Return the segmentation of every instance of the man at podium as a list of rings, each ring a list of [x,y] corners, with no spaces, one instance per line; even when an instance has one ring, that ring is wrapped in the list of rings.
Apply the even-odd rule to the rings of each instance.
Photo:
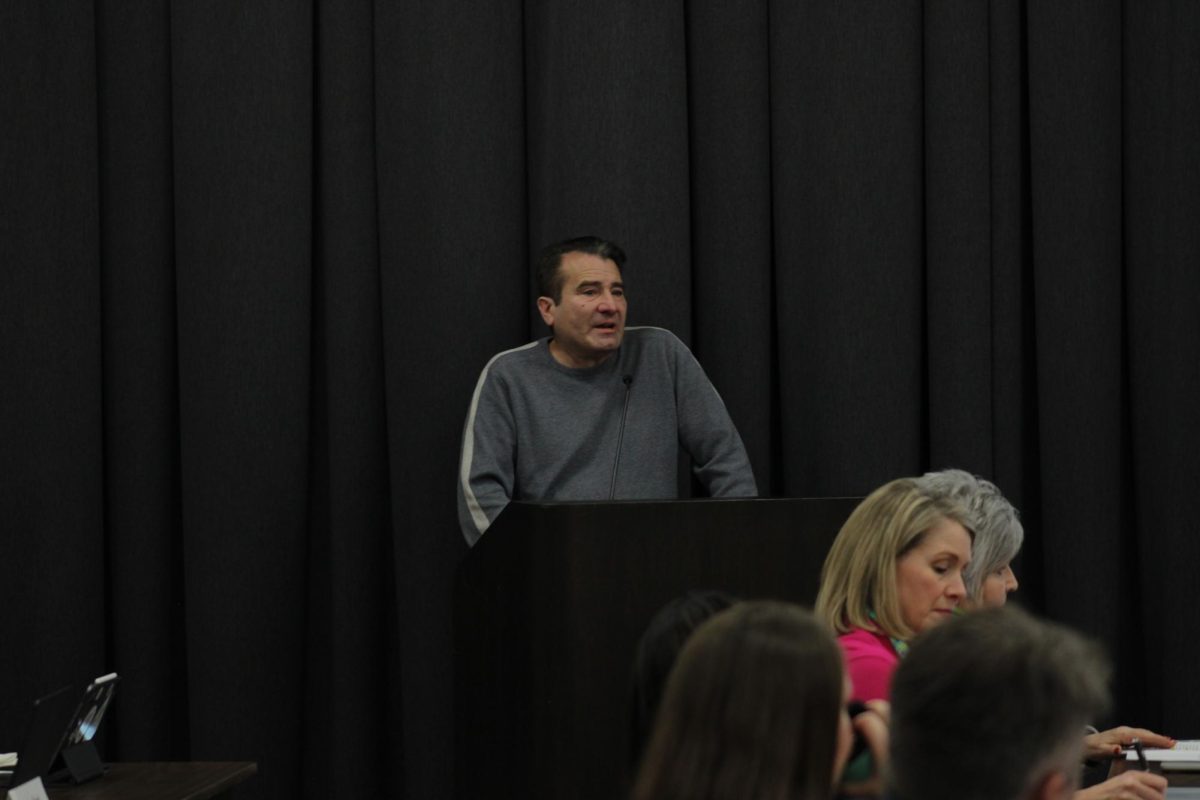
[[[494,356],[482,370],[471,400],[464,429],[458,488],[459,519],[466,540],[473,545],[510,500],[664,499],[677,497],[677,457],[680,444],[690,454],[694,472],[713,497],[752,497],[758,493],[745,447],[720,397],[689,349],[667,329],[625,326],[627,303],[622,275],[626,257],[618,245],[592,236],[547,246],[537,260],[538,309],[551,335]]]

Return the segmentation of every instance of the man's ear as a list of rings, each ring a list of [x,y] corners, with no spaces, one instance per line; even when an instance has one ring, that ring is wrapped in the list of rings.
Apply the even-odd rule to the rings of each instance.
[[[1067,774],[1061,770],[1050,770],[1042,775],[1035,781],[1030,797],[1034,800],[1065,800],[1072,797],[1076,788],[1076,782],[1071,780]]]
[[[537,306],[543,320],[547,326],[553,327],[554,321],[554,313],[556,306],[552,298],[545,296],[541,296],[537,298]]]

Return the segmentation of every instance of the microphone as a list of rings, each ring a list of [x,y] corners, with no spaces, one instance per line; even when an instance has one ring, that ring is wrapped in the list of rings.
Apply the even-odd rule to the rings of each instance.
[[[617,445],[610,484],[609,500],[613,500],[615,496],[615,488],[621,451],[623,436],[629,404],[631,386],[633,379],[632,374],[625,374],[622,379],[625,389],[624,402],[619,430],[618,434]]]

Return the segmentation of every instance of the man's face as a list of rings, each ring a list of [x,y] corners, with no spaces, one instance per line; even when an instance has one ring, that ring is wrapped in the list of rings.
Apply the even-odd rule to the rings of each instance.
[[[620,346],[623,336],[626,313],[626,299],[620,270],[614,262],[586,253],[572,252],[563,255],[559,273],[562,279],[561,299],[559,303],[546,296],[538,297],[538,307],[544,321],[553,328],[551,352],[559,363],[575,368],[596,366],[608,358]]]

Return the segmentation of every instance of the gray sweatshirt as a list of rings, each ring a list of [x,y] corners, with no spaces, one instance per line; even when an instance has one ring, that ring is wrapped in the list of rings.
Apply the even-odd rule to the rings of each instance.
[[[548,351],[549,336],[494,356],[480,373],[464,428],[458,491],[459,518],[465,538],[473,545],[510,500],[601,500],[609,498],[619,437],[622,441],[614,494],[617,499],[666,499],[677,497],[677,456],[679,444],[691,455],[694,472],[713,497],[749,497],[758,494],[746,451],[722,401],[693,355],[677,337],[662,328],[628,327],[617,353],[595,368],[572,369],[559,364]],[[628,394],[623,435],[620,426]]]

